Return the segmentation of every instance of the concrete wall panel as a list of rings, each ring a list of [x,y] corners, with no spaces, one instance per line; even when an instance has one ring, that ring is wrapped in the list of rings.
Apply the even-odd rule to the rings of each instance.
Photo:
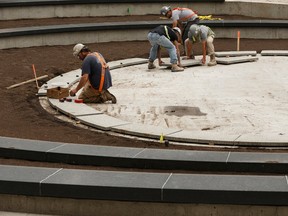
[[[60,5],[40,6],[18,7],[0,7],[0,20],[25,19],[40,18],[63,17],[73,17],[96,16],[113,16],[136,15],[155,14],[159,14],[160,8],[166,4],[158,3],[133,3],[120,3],[118,4],[113,3],[109,4],[93,4],[71,5]],[[209,3],[179,3],[167,4],[173,7],[187,7],[199,12],[202,15],[218,14],[237,15],[243,15],[255,17],[264,17],[268,19],[288,19],[288,4],[273,4],[250,2],[227,1],[224,3],[217,3],[213,2]]]

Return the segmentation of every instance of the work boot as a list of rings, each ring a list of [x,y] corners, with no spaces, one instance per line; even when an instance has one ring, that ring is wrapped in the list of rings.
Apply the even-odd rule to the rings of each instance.
[[[184,68],[180,67],[176,64],[172,64],[172,66],[171,71],[174,72],[179,72],[184,71]]]
[[[208,66],[213,66],[217,65],[217,63],[215,58],[215,54],[211,54],[213,55],[210,55],[210,63],[209,61]]]
[[[106,93],[108,101],[112,101],[112,104],[116,104],[117,100],[116,97],[107,90],[106,89]]]
[[[111,95],[110,93],[111,97],[112,104],[116,104],[117,102],[117,101],[116,97],[112,94]]]
[[[156,68],[156,67],[153,62],[149,61],[148,65],[148,69],[152,69]]]

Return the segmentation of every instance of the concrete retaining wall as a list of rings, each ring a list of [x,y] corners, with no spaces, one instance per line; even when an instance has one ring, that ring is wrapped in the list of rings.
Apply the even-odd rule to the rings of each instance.
[[[108,30],[80,31],[74,30],[74,32],[66,32],[38,34],[33,34],[18,36],[3,37],[2,38],[0,34],[0,49],[17,48],[29,47],[34,46],[39,46],[68,45],[78,43],[80,40],[84,43],[97,43],[115,41],[143,41],[147,40],[147,33],[151,28],[132,29],[126,28],[128,29]],[[250,27],[246,28],[240,27],[238,28],[234,27],[230,28],[216,27],[212,29],[214,30],[218,38],[237,38],[237,31],[241,29],[241,38],[260,39],[288,39],[288,28],[252,28]]]
[[[161,216],[189,215],[198,216],[208,216],[213,215],[230,216],[234,215],[257,216],[288,215],[288,206],[263,206],[241,205],[220,205],[198,204],[184,204],[162,203],[140,202],[130,202],[91,200],[67,199],[63,198],[35,197],[16,195],[1,195],[0,197],[0,209],[4,211],[14,211],[30,213],[59,215],[82,216],[98,215],[105,216],[120,216],[118,215],[133,216],[137,215],[146,216],[150,216],[154,215]]]
[[[92,4],[50,5],[28,6],[1,7],[1,1],[0,4],[0,19],[3,20],[28,19],[48,18],[57,17],[75,17],[98,16],[114,16],[135,15],[158,14],[161,7],[166,4],[154,2],[153,4],[149,3],[115,3],[105,4],[101,3],[97,4]],[[201,15],[216,14],[239,15],[243,15],[253,17],[264,17],[268,19],[288,19],[288,4],[271,4],[247,1],[229,1],[229,0],[224,3],[214,2],[202,2],[204,3],[192,2],[188,3],[184,2],[168,4],[172,7],[186,7],[194,9]]]

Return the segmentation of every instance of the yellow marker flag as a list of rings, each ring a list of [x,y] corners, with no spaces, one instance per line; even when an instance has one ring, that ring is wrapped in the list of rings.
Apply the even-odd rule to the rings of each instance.
[[[164,141],[164,139],[163,132],[160,137],[160,143],[163,143]]]

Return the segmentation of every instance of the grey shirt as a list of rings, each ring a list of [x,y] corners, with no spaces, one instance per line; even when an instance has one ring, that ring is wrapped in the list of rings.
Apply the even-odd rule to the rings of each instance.
[[[197,35],[193,37],[192,36],[190,29],[189,28],[188,36],[189,40],[193,42],[191,43],[197,43],[206,41],[209,36],[213,37],[213,38],[215,37],[215,33],[210,29],[210,27],[203,25],[199,25],[199,31],[198,35]]]
[[[183,22],[186,22],[195,20],[198,16],[195,12],[190,9],[186,8],[177,8],[176,10],[176,8],[172,10],[172,15],[171,19],[174,21],[179,20]]]

